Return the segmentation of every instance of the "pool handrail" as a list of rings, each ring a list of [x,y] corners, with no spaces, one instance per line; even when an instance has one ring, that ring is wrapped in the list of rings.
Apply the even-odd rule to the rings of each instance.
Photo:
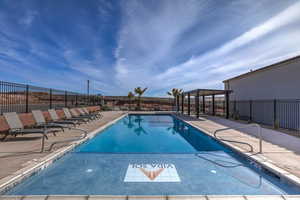
[[[78,128],[72,127],[67,127],[66,125],[66,128],[68,128],[72,130],[77,130],[83,132],[83,133],[79,138],[71,139],[64,140],[60,141],[58,141],[51,143],[51,144],[48,150],[46,151],[51,151],[54,145],[61,143],[72,142],[81,140],[87,137],[88,133],[86,130]]]
[[[259,138],[259,153],[262,153],[262,129],[260,125],[256,123],[251,123],[253,124],[244,125],[246,126],[236,127],[232,127],[219,129],[215,130],[213,134],[214,134],[214,137],[220,139],[220,140],[230,142],[244,144],[249,146],[251,150],[249,151],[253,152],[253,146],[248,143],[244,142],[237,141],[224,139],[220,138],[219,138],[216,136],[218,132],[220,132],[228,130],[234,130],[234,129],[238,130],[246,128],[253,127],[253,126],[257,127]]]

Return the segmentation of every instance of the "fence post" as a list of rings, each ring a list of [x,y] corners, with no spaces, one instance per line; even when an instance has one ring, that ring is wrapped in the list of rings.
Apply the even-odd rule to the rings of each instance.
[[[200,96],[199,91],[198,89],[197,92],[195,100],[196,102],[195,101],[196,112],[196,116],[198,119],[200,115],[199,112],[199,108],[200,110],[199,105],[199,94]]]
[[[274,119],[273,123],[274,128],[276,126],[277,116],[277,101],[278,100],[274,99],[273,104],[273,113],[274,118],[273,121]]]
[[[181,107],[181,111],[183,115],[184,113],[184,99],[185,97],[183,93],[182,94],[182,98]]]
[[[202,99],[202,111],[204,115],[205,113],[205,96],[203,94]]]
[[[176,96],[177,102],[177,112],[181,111],[180,110],[180,96],[178,95]]]
[[[234,100],[234,113],[236,113],[236,100]]]
[[[230,96],[229,98],[229,92],[226,92],[225,96],[226,102],[226,119],[230,118],[229,117],[229,113],[230,115],[229,110],[229,100]]]
[[[29,111],[29,85],[26,85],[26,113],[30,112]]]
[[[215,113],[215,96],[213,93],[212,98],[212,114],[214,117]]]
[[[64,97],[65,103],[65,107],[67,107],[67,91],[65,91],[65,99]]]
[[[249,120],[252,121],[252,100],[250,100],[249,103]]]
[[[49,108],[52,109],[52,89],[50,89],[50,93],[49,96],[50,94],[49,101]]]
[[[188,93],[188,115],[190,115],[190,93]]]

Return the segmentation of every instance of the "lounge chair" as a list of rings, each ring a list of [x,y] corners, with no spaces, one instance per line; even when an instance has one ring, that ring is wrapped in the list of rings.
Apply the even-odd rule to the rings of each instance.
[[[73,117],[77,118],[77,117],[85,119],[87,121],[93,120],[94,118],[90,115],[84,115],[86,114],[82,115],[78,110],[78,108],[73,108],[68,110],[70,111],[70,112],[72,116]]]
[[[62,125],[62,124],[51,122],[46,122],[45,118],[41,110],[33,110],[32,113],[34,118],[36,122],[36,127],[53,128],[58,128],[62,130],[63,132],[64,130],[64,128],[70,128],[70,127]]]
[[[81,108],[77,108],[76,110],[77,110],[80,115],[81,116],[85,116],[90,118],[88,119],[95,120],[96,120],[97,117],[95,115],[87,113]]]
[[[11,112],[9,113],[5,113],[3,114],[8,124],[10,129],[9,130],[6,134],[2,140],[3,141],[8,137],[6,136],[12,135],[16,137],[17,135],[22,134],[41,134],[42,136],[42,144],[41,153],[44,149],[44,140],[45,138],[48,139],[47,134],[49,133],[53,133],[55,136],[55,130],[48,129],[42,128],[24,128],[24,126],[16,112]]]
[[[48,111],[53,122],[57,124],[62,124],[71,125],[75,126],[81,124],[81,122],[77,120],[65,119],[60,119],[55,110],[53,109],[49,109]]]
[[[85,113],[89,114],[94,115],[98,118],[102,118],[103,117],[101,113],[99,112],[91,112],[85,107],[83,108],[82,108],[85,112]]]
[[[72,111],[72,114],[68,108],[63,108],[64,113],[66,117],[66,119],[75,120],[76,120],[87,123],[89,121],[87,117],[85,117],[75,116],[78,114],[74,114],[76,113]]]

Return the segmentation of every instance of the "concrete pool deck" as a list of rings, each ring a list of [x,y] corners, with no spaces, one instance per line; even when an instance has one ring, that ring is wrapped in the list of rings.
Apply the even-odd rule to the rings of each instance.
[[[38,139],[22,141],[20,136],[15,140],[10,140],[7,142],[1,143],[0,148],[0,178],[4,177],[8,178],[11,176],[15,175],[16,171],[33,164],[44,157],[46,157],[50,153],[38,153],[40,145],[40,140]],[[300,166],[300,157],[298,152],[290,150],[280,146],[280,144],[274,144],[264,141],[262,158],[283,169],[291,173],[300,177],[300,171],[297,167]],[[231,121],[215,117],[202,117],[198,119],[191,117],[179,115],[179,118],[205,131],[206,133],[211,134],[217,129],[235,125],[237,124],[230,125]],[[115,196],[111,196],[111,199],[168,199],[172,198],[177,199],[247,199],[266,199],[267,196],[189,196],[184,197],[176,196],[157,196],[147,197]],[[254,153],[258,152],[258,142],[257,138],[248,133],[244,133],[234,130],[232,130],[219,134],[222,138],[246,141],[252,144],[254,148]],[[91,123],[80,126],[88,131],[92,131],[122,116],[123,112],[104,112],[104,119]],[[49,142],[51,141],[68,139],[81,134],[71,132],[70,137],[67,130],[66,132],[56,137],[50,136]],[[69,199],[68,196],[37,196],[31,199]],[[77,196],[76,199],[110,199],[110,197],[104,196]],[[269,196],[269,199],[300,199],[300,196]],[[249,150],[244,145],[236,144],[229,144],[237,147],[240,150],[246,153]],[[21,196],[13,196],[15,197],[2,196],[0,199],[28,199]],[[15,153],[20,151],[28,151],[28,153]],[[57,149],[61,147],[63,146],[59,146],[55,148]],[[282,161],[284,157],[284,164]],[[6,143],[6,145],[1,145]]]
[[[249,147],[245,145],[236,143],[224,142],[228,145],[250,156],[250,157],[257,158],[260,163],[264,162],[268,165],[274,165],[273,168],[286,176],[294,176],[293,178],[299,186],[300,180],[300,138],[292,136],[273,130],[265,128],[262,128],[263,144],[263,153],[259,155],[259,141],[257,137],[257,131],[255,127],[251,127],[241,130],[228,130],[223,132],[217,133],[219,138],[237,141],[246,142],[250,144],[253,148],[253,152],[249,153]],[[245,126],[245,125],[238,122],[233,121],[218,117],[208,116],[203,116],[198,119],[194,117],[192,117],[185,115],[175,115],[191,125],[198,128],[202,130],[213,137],[213,133],[218,129],[226,128],[230,127],[231,128]]]
[[[13,176],[19,170],[37,162],[44,157],[45,157],[54,151],[40,153],[40,145],[41,147],[40,137],[33,134],[28,134],[23,136],[19,135],[8,139],[4,142],[0,142],[0,184],[2,179],[9,176]],[[78,127],[90,132],[100,127],[105,125],[118,117],[122,116],[123,112],[103,112],[103,117],[99,120],[93,121],[87,124],[83,124]],[[65,132],[58,132],[56,137],[50,134],[48,135],[49,139],[45,141],[45,149],[48,149],[51,143],[55,141],[62,141],[68,139],[74,139],[83,133],[77,131],[71,130],[65,130]],[[57,150],[57,149],[68,145],[71,142],[56,145],[53,150]]]

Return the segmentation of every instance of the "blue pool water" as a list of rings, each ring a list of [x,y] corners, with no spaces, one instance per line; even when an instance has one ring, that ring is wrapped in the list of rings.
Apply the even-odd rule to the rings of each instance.
[[[200,133],[197,129],[190,127],[181,121],[169,115],[129,115],[129,116],[121,120],[102,134],[101,134],[75,150],[78,152],[86,152],[109,153],[195,153],[199,151],[210,151],[225,150],[220,144],[210,137]]]
[[[81,194],[92,195],[177,195],[191,194],[224,195],[258,195],[281,194],[300,194],[299,188],[282,182],[276,177],[228,149],[212,138],[171,115],[128,115],[89,141],[81,145],[57,161],[46,169],[27,179],[6,194],[25,195],[47,195],[51,194],[62,195],[77,195]],[[170,178],[160,182],[151,181],[139,170],[133,175],[128,172],[130,166],[142,166],[147,164],[152,165],[160,164],[166,166],[172,165],[176,170],[178,180],[172,182]],[[171,172],[166,170],[159,175],[153,180],[163,180],[164,176],[170,176]]]

